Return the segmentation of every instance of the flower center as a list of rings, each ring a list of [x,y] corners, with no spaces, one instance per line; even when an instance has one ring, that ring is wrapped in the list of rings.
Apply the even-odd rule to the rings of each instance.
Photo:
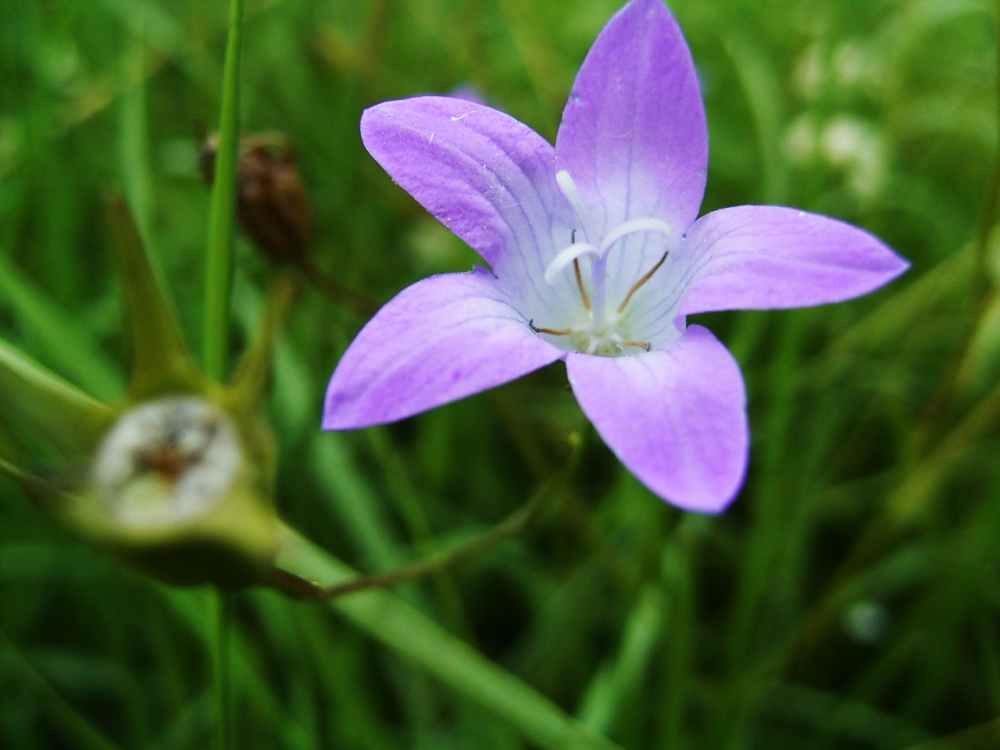
[[[588,207],[568,171],[562,170],[555,177],[561,192],[576,212],[582,227],[583,241],[577,241],[577,230],[572,232],[570,245],[557,253],[546,269],[544,277],[547,284],[554,285],[558,276],[572,265],[576,281],[588,318],[584,323],[561,329],[536,327],[533,320],[529,324],[534,331],[555,336],[567,336],[575,349],[585,353],[606,356],[618,356],[652,348],[650,343],[629,337],[626,330],[626,309],[634,294],[653,277],[666,260],[669,250],[633,285],[618,306],[610,310],[606,294],[607,263],[608,255],[612,247],[627,236],[638,233],[655,232],[669,238],[672,231],[667,223],[655,218],[640,218],[623,222],[605,234],[598,236]],[[590,262],[590,289],[584,282],[579,260],[585,256]]]
[[[165,527],[184,522],[206,513],[223,499],[245,467],[236,432],[227,416],[206,400],[191,396],[178,396],[145,403],[124,414],[104,440],[92,469],[91,482],[97,496],[119,523],[134,527]]]

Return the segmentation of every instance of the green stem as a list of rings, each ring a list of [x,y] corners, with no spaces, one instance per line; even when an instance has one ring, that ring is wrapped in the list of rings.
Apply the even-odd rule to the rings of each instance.
[[[35,691],[42,700],[48,723],[69,741],[70,746],[82,750],[121,750],[120,746],[110,740],[55,689],[15,645],[4,632],[0,630],[0,667],[8,673],[5,677],[9,676],[22,683],[24,689]]]
[[[437,680],[459,697],[475,703],[520,731],[530,746],[548,750],[622,750],[620,745],[587,729],[539,692],[389,592],[381,589],[370,589],[333,600],[331,606],[363,632],[393,649],[408,662]],[[282,550],[278,560],[282,568],[295,571],[302,580],[323,580],[339,583],[357,578],[357,572],[284,526]]]
[[[321,586],[278,567],[272,570],[268,585],[294,598],[310,600],[331,600],[347,594],[374,588],[385,588],[441,572],[455,565],[485,554],[501,542],[523,532],[545,507],[547,501],[563,490],[579,464],[585,441],[576,434],[572,440],[572,452],[566,465],[557,475],[546,481],[536,490],[527,503],[491,529],[449,549],[402,567],[379,574],[364,576],[332,586]]]
[[[425,548],[433,539],[431,527],[420,497],[409,476],[406,468],[386,430],[375,428],[366,431],[376,458],[383,470],[391,496],[396,503],[412,540],[418,548]],[[445,568],[434,574],[434,583],[438,599],[451,629],[471,642],[473,634],[454,580]]]
[[[274,568],[268,585],[296,598],[327,600],[370,588],[388,588],[402,583],[442,572],[455,565],[488,552],[500,542],[521,532],[536,515],[546,499],[552,494],[553,485],[547,483],[521,508],[504,521],[488,531],[454,547],[410,564],[384,573],[360,577],[352,581],[329,587],[318,586],[281,569]]]
[[[1000,205],[1000,140],[998,140],[993,176],[988,190],[977,236],[976,253],[976,265],[974,277],[976,300],[981,299],[986,289],[986,259],[989,237],[995,223],[997,210]],[[997,117],[996,126],[1000,131],[1000,3],[997,4],[998,16],[996,45],[997,57],[997,70],[994,82],[995,89]]]
[[[213,600],[213,611],[214,627],[211,640],[212,654],[214,713],[215,720],[213,742],[213,750],[228,750],[232,746],[231,735],[232,724],[231,719],[232,705],[230,663],[230,632],[232,625],[232,595],[216,590]]]
[[[910,464],[919,459],[926,450],[934,428],[944,420],[951,405],[958,377],[982,320],[993,306],[1000,291],[1000,287],[995,284],[990,288],[987,276],[987,254],[990,236],[997,221],[997,212],[1000,207],[1000,3],[998,3],[998,20],[996,46],[997,54],[997,69],[994,83],[996,94],[996,107],[998,138],[992,177],[988,187],[985,201],[974,243],[975,260],[972,276],[972,298],[974,306],[974,315],[947,366],[917,426],[913,432],[908,456]]]
[[[203,347],[204,370],[209,379],[219,382],[225,379],[229,353],[228,349],[233,240],[235,219],[239,136],[239,87],[242,38],[243,0],[231,0],[231,4],[223,86],[218,148],[212,193],[207,250]],[[215,628],[212,640],[213,686],[215,710],[214,750],[227,750],[231,743],[230,730],[231,694],[229,648],[231,621],[231,603],[227,594],[215,592]]]
[[[213,380],[220,381],[225,378],[228,355],[229,312],[232,265],[232,248],[235,216],[239,135],[239,81],[242,33],[243,0],[231,0],[231,10],[225,66],[218,149],[215,163],[208,239],[203,344],[205,373]]]

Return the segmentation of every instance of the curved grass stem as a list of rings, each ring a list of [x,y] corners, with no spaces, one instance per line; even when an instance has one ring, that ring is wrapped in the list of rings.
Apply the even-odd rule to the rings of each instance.
[[[213,750],[227,750],[234,746],[232,740],[232,701],[230,651],[230,633],[232,626],[232,594],[216,590],[213,600],[213,616],[214,624],[211,643],[212,657],[214,726],[213,731]]]
[[[317,601],[327,601],[348,594],[372,588],[384,588],[431,575],[484,554],[501,542],[522,533],[539,515],[549,501],[563,490],[579,464],[585,441],[576,435],[568,462],[560,472],[540,485],[525,504],[491,529],[451,548],[404,566],[383,573],[365,576],[333,586],[319,585],[280,568],[273,568],[267,585],[293,598]]]
[[[972,277],[973,318],[949,361],[913,434],[909,455],[911,462],[920,456],[930,443],[935,429],[947,417],[954,400],[957,381],[977,331],[984,317],[994,305],[1000,292],[1000,287],[996,284],[990,287],[987,280],[987,254],[990,237],[998,219],[997,214],[1000,207],[1000,139],[998,139],[998,149],[994,159],[994,168],[974,242],[974,263]],[[996,45],[998,65],[995,77],[997,117],[996,126],[1000,132],[1000,2],[997,3],[998,17]]]

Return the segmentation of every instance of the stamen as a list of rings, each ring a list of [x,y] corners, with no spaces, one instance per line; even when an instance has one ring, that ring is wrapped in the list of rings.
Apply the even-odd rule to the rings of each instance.
[[[589,311],[592,309],[591,300],[584,286],[583,282],[578,258],[574,258],[573,262],[575,275],[578,286],[585,309]]]
[[[655,273],[663,264],[667,258],[669,251],[666,251],[659,261],[642,277],[635,283],[628,293],[624,300],[619,307],[617,311],[619,314],[623,312],[628,303],[637,290],[643,286]]]
[[[546,269],[544,275],[545,281],[550,285],[554,285],[557,276],[568,265],[583,255],[591,255],[595,257],[599,257],[598,249],[591,244],[583,242],[573,244],[561,251],[555,256]]]
[[[556,175],[557,185],[564,196],[576,212],[582,223],[587,240],[596,242],[597,236],[592,223],[589,210],[571,176],[567,170],[561,170]]]
[[[533,332],[559,336],[568,335],[572,334],[573,330],[569,328],[561,329],[553,329],[534,326],[533,319],[529,321],[529,327]]]
[[[631,340],[623,340],[618,343],[623,346],[630,346],[642,348],[647,352],[651,351],[651,344],[650,342]]]
[[[654,231],[659,232],[669,239],[671,235],[671,229],[667,223],[657,219],[649,218],[626,221],[618,226],[604,238],[600,246],[600,252],[602,256],[616,242],[629,234]]]

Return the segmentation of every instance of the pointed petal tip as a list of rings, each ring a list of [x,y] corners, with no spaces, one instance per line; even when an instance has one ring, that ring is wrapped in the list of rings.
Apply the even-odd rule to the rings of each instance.
[[[622,17],[634,14],[640,16],[654,14],[664,18],[675,20],[672,12],[664,0],[630,0],[616,13],[614,17]]]
[[[510,258],[516,264],[525,247],[535,247],[537,227],[545,226],[558,190],[554,178],[555,148],[526,125],[493,108],[454,97],[426,96],[382,102],[364,111],[359,129],[365,148],[397,184],[494,267]]]
[[[729,508],[738,497],[741,491],[745,476],[741,475],[735,486],[729,492],[711,493],[703,493],[683,495],[659,492],[653,487],[647,484],[647,488],[661,499],[673,506],[685,511],[707,515],[720,515]]]
[[[704,194],[708,156],[708,135],[700,84],[688,44],[675,18],[662,0],[632,0],[613,16],[598,35],[579,70],[563,113],[556,143],[557,168],[570,172],[587,202],[605,206],[609,227],[633,218],[655,216],[678,228],[687,228],[695,219]]]
[[[326,431],[335,432],[359,429],[374,425],[361,424],[357,424],[341,419],[336,410],[325,410],[321,424],[321,430]]]
[[[350,383],[343,383],[343,378],[338,378],[336,370],[331,380],[325,397],[321,425],[323,431],[337,432],[361,429],[388,424],[407,418],[410,414],[387,418],[381,418],[365,411],[352,406],[352,398],[350,392]]]
[[[675,507],[684,511],[708,515],[720,515],[730,507],[740,495],[746,476],[749,460],[748,440],[738,472],[728,472],[728,481],[725,485],[704,483],[699,486],[690,485],[680,486],[672,482],[664,482],[662,477],[651,474],[636,472],[636,477],[654,494],[662,500]]]
[[[788,207],[764,205],[749,205],[719,209],[700,218],[688,231],[685,241],[690,251],[697,256],[700,270],[692,282],[682,307],[683,314],[742,309],[783,309],[844,302],[870,293],[886,285],[909,269],[909,263],[873,234],[844,221]]]
[[[582,410],[617,457],[647,488],[666,501],[684,510],[713,514],[721,513],[737,496],[745,478],[749,454],[749,429],[745,409],[746,395],[739,367],[729,352],[708,330],[694,324],[670,347],[621,359],[571,353],[567,359],[568,378]]]
[[[890,280],[897,278],[906,272],[912,267],[911,263],[887,246],[887,250],[892,255],[895,265],[886,272]]]
[[[408,287],[382,308],[362,330],[340,360],[330,380],[324,407],[323,429],[347,430],[394,422],[506,383],[560,359],[566,353],[531,332],[527,322],[510,305],[509,300],[490,273],[481,267],[470,273],[432,276]]]
[[[328,390],[325,401],[321,423],[321,430],[326,431],[341,431],[351,429],[350,425],[342,424],[337,414],[337,410],[335,405],[331,405],[331,401],[335,401],[335,397],[332,398],[329,390]]]

